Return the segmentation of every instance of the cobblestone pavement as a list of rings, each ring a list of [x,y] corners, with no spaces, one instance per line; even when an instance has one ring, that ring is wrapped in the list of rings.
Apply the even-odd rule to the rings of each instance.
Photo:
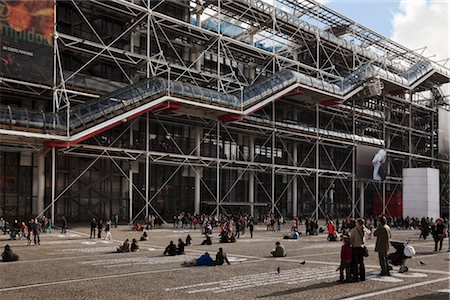
[[[303,236],[298,240],[282,240],[282,236],[288,232],[287,228],[279,232],[269,232],[263,227],[256,227],[253,240],[246,233],[234,244],[219,244],[216,231],[211,246],[201,246],[202,236],[199,230],[176,230],[169,228],[149,231],[149,241],[139,243],[140,251],[136,253],[115,253],[115,249],[127,238],[139,238],[141,233],[128,230],[128,226],[120,226],[112,231],[113,241],[89,239],[89,227],[73,227],[65,235],[55,231],[51,234],[42,234],[40,246],[27,246],[26,240],[9,241],[6,236],[0,235],[0,248],[8,243],[20,257],[20,262],[0,263],[0,299],[193,299],[300,299],[304,297],[310,299],[449,299],[449,255],[447,238],[442,252],[433,252],[433,240],[418,240],[419,231],[393,230],[393,240],[409,239],[417,252],[415,257],[406,261],[410,271],[400,274],[395,266],[391,277],[379,277],[378,255],[374,251],[375,238],[367,241],[370,254],[365,260],[367,277],[365,282],[340,284],[335,281],[340,277],[336,269],[339,263],[340,242],[327,242],[325,233],[315,236]],[[232,265],[212,267],[181,267],[182,262],[191,260],[205,252],[215,255],[219,247],[223,247]],[[186,254],[174,257],[164,257],[161,253],[170,240],[184,239],[188,233],[193,237],[193,245],[186,248]],[[269,255],[276,241],[281,241],[286,247],[288,256],[284,258],[273,258]]]

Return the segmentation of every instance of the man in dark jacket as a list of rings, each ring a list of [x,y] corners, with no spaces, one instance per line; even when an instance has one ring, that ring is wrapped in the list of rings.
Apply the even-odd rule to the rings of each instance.
[[[40,244],[40,236],[41,226],[38,219],[36,218],[34,223],[33,224],[32,229],[34,241],[34,245],[36,245],[36,242],[39,246]]]
[[[381,265],[381,271],[380,276],[391,276],[389,271],[388,256],[391,234],[390,228],[387,224],[387,219],[383,216],[379,216],[379,224],[377,228],[373,234],[377,238],[375,248],[375,252],[378,252],[380,267]]]
[[[97,225],[96,220],[94,217],[91,219],[90,226],[91,229],[90,234],[90,238],[94,238],[96,237],[95,233]]]
[[[67,220],[65,216],[62,217],[61,232],[62,234],[66,234],[67,224]]]
[[[103,221],[100,219],[98,222],[97,226],[98,232],[98,236],[96,236],[100,239],[101,239],[101,235],[103,228]],[[95,236],[95,233],[94,234]]]
[[[177,248],[173,241],[170,241],[170,243],[166,248],[164,252],[164,255],[172,256],[176,256],[177,254]]]

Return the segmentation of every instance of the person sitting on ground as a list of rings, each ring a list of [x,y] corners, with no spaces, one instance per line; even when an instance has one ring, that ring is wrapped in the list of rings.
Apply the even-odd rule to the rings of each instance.
[[[188,234],[186,238],[185,246],[186,244],[186,246],[190,246],[192,243],[192,239],[190,235]]]
[[[129,252],[130,250],[130,243],[129,239],[126,239],[123,244],[123,245],[118,248],[117,247],[117,252]]]
[[[140,241],[147,241],[148,239],[148,235],[146,231],[145,230],[140,238]]]
[[[203,245],[212,245],[212,241],[210,236],[207,234],[205,234],[205,240],[200,244]]]
[[[230,241],[228,234],[224,229],[220,234],[220,238],[219,242],[222,243],[229,243]]]
[[[335,228],[335,225],[332,219],[330,219],[327,225],[328,235],[327,240],[330,241],[337,241],[337,236]]]
[[[342,240],[343,240],[343,244],[341,248],[341,260],[339,268],[338,268],[340,272],[340,277],[338,281],[339,282],[341,283],[346,282],[351,282],[352,278],[351,277],[351,271],[352,253],[352,249],[350,244],[350,240],[348,235],[343,235]],[[344,269],[345,271],[345,281],[344,278]]]
[[[292,231],[288,234],[283,237],[283,239],[299,239],[300,235],[300,233],[298,231],[294,230]]]
[[[286,255],[286,251],[284,246],[279,243],[281,242],[276,242],[276,247],[271,253],[273,257],[285,257]]]
[[[178,239],[178,242],[177,255],[181,255],[184,254],[184,249],[186,245],[182,240],[183,239]]]
[[[144,229],[144,227],[139,223],[138,223],[134,225],[134,230],[137,231],[143,231]]]
[[[139,251],[139,247],[136,239],[133,239],[131,245],[130,249],[132,253],[133,252],[137,252]]]
[[[236,237],[235,233],[232,233],[229,241],[231,243],[235,243],[236,241]]]
[[[1,256],[2,256],[3,262],[8,262],[17,261],[19,260],[19,256],[17,254],[13,253],[12,249],[11,249],[9,244],[6,244],[4,250],[4,251]]]
[[[177,248],[173,241],[170,241],[169,245],[166,248],[163,254],[165,255],[172,256],[176,256],[177,254]]]
[[[216,255],[215,264],[218,265],[222,265],[226,262],[229,266],[230,265],[230,261],[229,263],[226,253],[223,252],[223,248],[220,247],[218,253]]]

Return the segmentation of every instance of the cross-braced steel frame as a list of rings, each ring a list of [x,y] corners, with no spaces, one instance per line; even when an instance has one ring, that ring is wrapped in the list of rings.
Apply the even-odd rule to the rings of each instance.
[[[51,149],[50,167],[51,189],[40,215],[50,212],[52,219],[67,212],[66,205],[72,201],[71,188],[87,181],[87,174],[105,172],[99,162],[110,161],[109,175],[93,177],[101,184],[106,181],[113,188],[114,177],[121,178],[119,201],[130,223],[152,212],[164,219],[164,212],[155,205],[178,177],[194,178],[194,198],[191,212],[217,214],[232,212],[238,207],[251,214],[269,212],[287,216],[306,215],[317,219],[334,213],[353,217],[370,213],[366,206],[377,194],[382,200],[382,212],[389,214],[387,207],[395,191],[401,190],[402,169],[406,167],[436,167],[442,170],[441,197],[444,205],[448,205],[449,176],[448,171],[449,159],[440,155],[437,148],[437,108],[449,109],[445,96],[438,85],[425,81],[411,90],[399,89],[379,95],[360,94],[342,104],[329,106],[314,99],[316,91],[306,94],[300,90],[291,91],[284,97],[275,97],[245,118],[226,119],[214,104],[193,105],[190,101],[173,110],[149,111],[135,119],[66,149]],[[75,105],[92,100],[119,88],[153,77],[162,77],[171,82],[182,81],[223,93],[239,95],[248,86],[281,70],[290,69],[335,84],[362,65],[369,64],[400,74],[416,63],[425,59],[422,54],[408,49],[311,0],[170,1],[136,0],[88,1],[55,1],[54,70],[53,87],[6,78],[1,79],[1,89],[52,99],[51,111],[70,113]],[[360,143],[388,149],[387,178],[380,182],[356,178],[356,149]],[[60,175],[67,172],[67,163],[73,158],[84,159],[86,164],[79,166],[77,175]],[[167,166],[172,170],[156,185],[151,166]],[[90,199],[104,192],[95,189],[91,178],[83,189],[89,190]],[[101,215],[113,214],[112,203],[108,209],[98,210]],[[188,136],[190,146],[184,147],[181,136]],[[333,33],[332,40],[319,31]],[[174,134],[174,128],[181,130],[184,134]],[[66,134],[71,135],[69,121]],[[57,206],[61,198],[66,204]],[[11,138],[11,143],[23,144]],[[364,195],[369,188],[373,194]],[[308,28],[305,23],[317,25]]]

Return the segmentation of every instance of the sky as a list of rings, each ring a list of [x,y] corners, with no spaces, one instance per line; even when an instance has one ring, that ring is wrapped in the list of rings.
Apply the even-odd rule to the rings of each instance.
[[[448,0],[319,0],[323,4],[365,26],[413,50],[428,46],[425,50],[419,52],[433,60],[440,60],[450,58],[450,1]],[[450,68],[450,61],[445,65]]]

